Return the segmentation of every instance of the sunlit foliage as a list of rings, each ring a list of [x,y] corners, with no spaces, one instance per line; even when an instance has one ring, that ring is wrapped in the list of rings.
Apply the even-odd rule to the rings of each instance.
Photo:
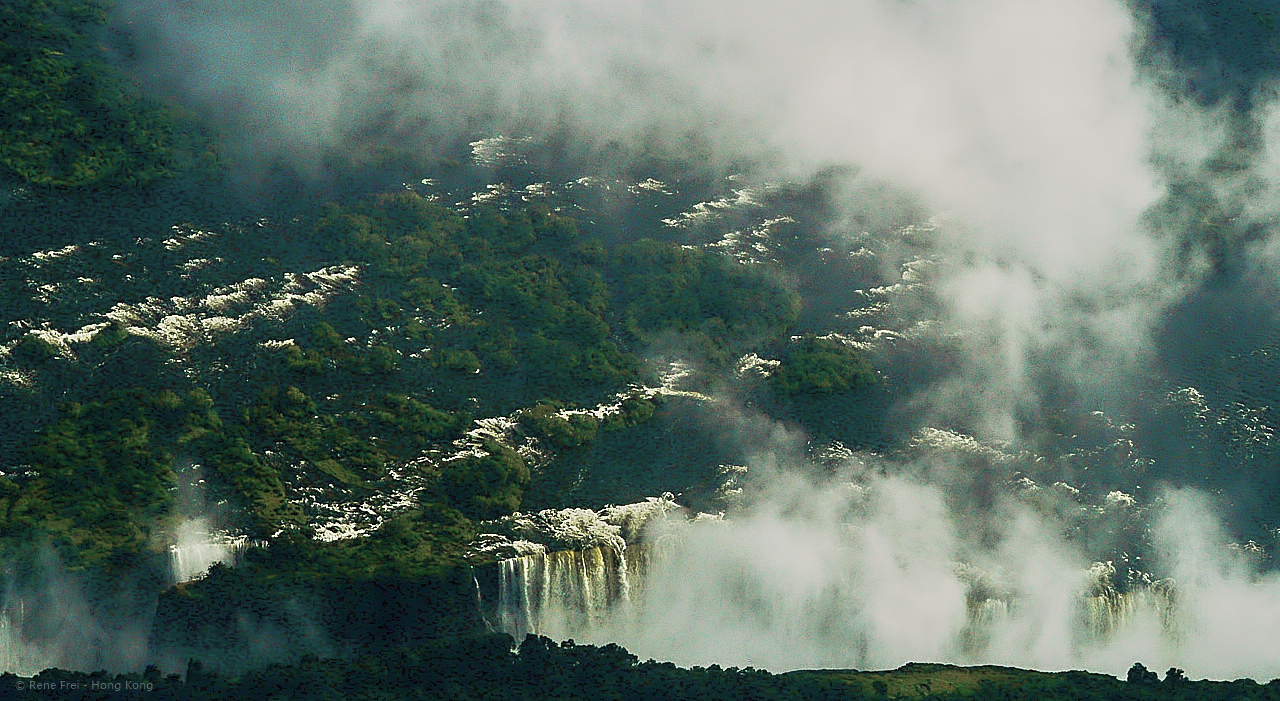
[[[0,119],[0,167],[27,182],[38,185],[70,187],[107,183],[138,185],[194,167],[210,167],[217,162],[210,141],[174,108],[143,96],[124,75],[107,64],[104,51],[97,42],[106,14],[97,0],[14,0],[0,4]]]

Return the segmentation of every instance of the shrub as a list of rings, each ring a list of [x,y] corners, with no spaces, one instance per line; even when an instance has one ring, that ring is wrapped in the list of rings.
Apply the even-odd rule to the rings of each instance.
[[[482,455],[470,455],[456,459],[442,466],[442,483],[445,493],[453,505],[467,517],[479,520],[489,520],[508,515],[518,509],[523,493],[530,480],[530,472],[518,454],[513,450],[493,441],[486,441]]]
[[[522,425],[561,448],[572,448],[594,441],[598,432],[599,425],[595,417],[588,414],[573,413],[566,416],[560,415],[558,407],[547,403],[540,403],[532,408],[520,411],[518,417]]]
[[[872,385],[877,381],[871,363],[861,351],[834,340],[806,337],[785,357],[772,379],[774,390],[782,394],[828,394],[843,393]]]

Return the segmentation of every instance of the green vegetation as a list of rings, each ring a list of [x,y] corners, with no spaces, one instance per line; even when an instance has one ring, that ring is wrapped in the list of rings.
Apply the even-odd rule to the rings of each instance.
[[[494,441],[486,441],[481,455],[466,454],[444,465],[442,469],[443,489],[450,502],[469,517],[482,520],[493,519],[509,514],[518,509],[524,489],[528,486],[531,476],[521,457],[514,451]]]
[[[774,390],[784,395],[819,394],[825,395],[843,393],[875,385],[876,379],[871,363],[862,352],[835,340],[806,336],[790,350],[771,379]]]
[[[733,352],[778,338],[799,316],[800,298],[759,270],[735,264],[721,257],[704,252],[649,240],[641,241],[618,248],[610,262],[617,304],[626,331],[637,341],[651,342],[674,333],[681,334],[691,349],[714,361],[726,361]]]
[[[423,383],[467,390],[501,410],[529,404],[543,396],[585,401],[636,379],[640,361],[632,353],[660,337],[680,336],[688,347],[710,360],[723,361],[733,349],[778,338],[798,316],[798,297],[768,275],[713,254],[649,240],[611,250],[580,235],[573,220],[538,207],[508,213],[482,207],[466,216],[405,191],[344,208],[332,204],[307,235],[328,252],[367,266],[369,285],[355,305],[352,325],[376,328],[391,325],[403,330],[402,355],[427,345],[431,367],[420,369]],[[319,358],[295,351],[293,363],[314,369]]]
[[[176,523],[177,465],[199,464],[211,502],[229,504],[232,528],[273,543],[234,569],[224,568],[163,594],[157,620],[175,621],[175,649],[212,650],[235,637],[241,614],[304,638],[307,625],[281,612],[281,601],[299,602],[346,642],[377,648],[393,628],[408,642],[477,628],[466,545],[474,537],[474,521],[511,514],[541,479],[554,494],[582,480],[546,469],[535,475],[514,450],[495,442],[446,460],[476,415],[516,414],[525,430],[554,450],[586,460],[603,435],[640,434],[655,415],[655,403],[638,393],[623,399],[620,411],[602,415],[560,410],[608,401],[642,378],[642,357],[655,343],[716,369],[742,350],[784,339],[800,312],[799,297],[772,272],[705,251],[649,240],[614,247],[549,208],[446,208],[409,191],[317,207],[292,202],[287,224],[227,225],[212,259],[236,281],[345,262],[359,266],[358,285],[322,307],[299,304],[292,312],[189,349],[111,321],[90,340],[64,343],[24,326],[10,326],[0,363],[18,379],[0,398],[15,417],[0,475],[0,553],[23,570],[47,542],[63,564],[114,580],[164,565],[166,532]],[[110,218],[123,237],[169,236],[169,212],[225,211],[225,203],[186,202],[226,196],[200,190],[219,165],[214,144],[179,107],[147,97],[107,60],[105,6],[96,0],[18,0],[0,6],[0,180],[27,186],[45,200],[13,200],[21,225],[53,240]],[[385,487],[392,466],[425,484],[410,512],[389,521],[367,538],[327,543],[315,541],[294,487],[365,499]],[[165,252],[163,264],[105,255],[108,245],[75,253],[111,272],[76,284],[121,284],[125,304],[207,293],[224,282],[199,267],[178,270]],[[0,280],[12,294],[12,314],[63,329],[104,320],[107,309],[82,309],[70,294],[51,312],[32,297],[27,278]],[[62,219],[46,217],[47,203],[77,202]],[[61,275],[55,258],[36,274]]]
[[[278,471],[266,465],[260,456],[254,453],[240,431],[224,429],[214,414],[210,422],[211,432],[193,444],[213,470],[213,475],[234,501],[244,509],[245,521],[251,535],[260,537],[269,535],[279,528],[295,529],[304,526],[305,519],[300,508],[287,500],[283,482]]]
[[[540,402],[533,407],[519,412],[518,417],[522,425],[535,434],[550,441],[557,448],[573,448],[594,441],[598,435],[599,422],[593,415],[582,413],[572,413],[567,416],[561,415],[561,407],[545,402]]]
[[[142,96],[124,75],[107,65],[103,49],[95,42],[106,16],[102,5],[95,0],[14,0],[0,4],[0,102],[6,107],[0,113],[0,168],[27,182],[42,186],[73,187],[111,183],[136,186],[195,167],[212,167],[217,160],[209,140],[175,109]]]
[[[383,196],[346,210],[334,206],[318,221],[313,235],[321,246],[370,267],[371,290],[357,303],[364,323],[373,326],[401,323],[409,340],[430,345],[437,380],[453,384],[482,371],[495,376],[506,394],[513,388],[525,388],[519,395],[580,391],[584,386],[613,386],[634,376],[634,363],[611,338],[605,314],[609,302],[600,273],[584,261],[574,242],[578,235],[572,221],[537,209],[508,216],[484,208],[465,218],[455,211],[433,205],[412,193]]]
[[[56,422],[41,433],[25,457],[30,460],[30,470],[20,483],[10,478],[0,478],[0,544],[7,556],[20,562],[32,556],[38,543],[50,540],[63,560],[72,567],[94,569],[126,567],[147,552],[155,529],[164,526],[173,506],[174,466],[177,456],[203,462],[228,496],[244,507],[247,528],[259,535],[304,523],[299,508],[287,501],[279,473],[266,467],[235,427],[227,427],[220,418],[208,393],[197,388],[181,396],[168,390],[155,393],[135,388],[110,391],[98,401],[67,403]]]
[[[47,536],[79,567],[101,567],[142,553],[151,530],[169,510],[173,480],[172,455],[153,435],[167,419],[171,408],[142,392],[115,394],[99,402],[70,404],[56,424],[42,435],[31,451],[33,477],[20,487],[9,479],[0,479],[0,512],[0,535],[24,545],[17,549],[28,552],[29,544]]]
[[[111,676],[49,670],[26,682],[85,685],[119,682],[124,689],[111,697],[130,699],[311,699],[322,701],[350,698],[513,701],[596,699],[678,701],[737,701],[741,699],[789,701],[856,701],[862,699],[924,699],[940,701],[1053,700],[1090,701],[1269,701],[1280,698],[1280,680],[1261,685],[1247,679],[1229,682],[1190,681],[1171,670],[1162,681],[1135,683],[1104,675],[1079,672],[1046,673],[1006,668],[911,664],[888,672],[802,671],[776,675],[759,669],[717,666],[685,668],[651,660],[643,662],[619,645],[592,646],[528,636],[515,652],[510,636],[488,634],[446,638],[386,648],[350,659],[301,658],[296,664],[280,664],[234,676],[212,673],[196,660],[188,665],[185,680],[176,675],[163,678],[153,667],[142,674]],[[102,692],[77,694],[75,687],[57,697],[70,700],[103,698]],[[6,674],[0,683],[12,690],[20,679]]]
[[[251,662],[253,639],[244,637],[244,618],[251,617],[258,626],[271,627],[302,645],[320,635],[343,648],[373,649],[470,631],[478,625],[470,572],[463,558],[464,546],[476,535],[472,524],[454,509],[428,504],[422,509],[387,522],[369,537],[325,543],[302,537],[281,538],[271,549],[251,551],[251,556],[236,569],[216,565],[205,578],[179,586],[161,596],[156,615],[157,642],[170,650],[186,650],[197,657],[220,658],[241,656]]]
[[[22,337],[12,351],[12,357],[21,367],[39,367],[59,354],[57,348],[37,335],[28,333]]]
[[[36,391],[45,398],[61,397],[65,407],[40,431],[28,457],[39,477],[22,484],[4,482],[8,510],[0,532],[15,549],[51,535],[68,561],[92,567],[142,552],[171,507],[172,463],[179,458],[204,464],[215,494],[239,506],[242,525],[258,537],[307,529],[301,509],[289,501],[280,465],[302,464],[310,485],[375,491],[389,467],[460,436],[474,411],[495,414],[516,409],[523,427],[559,451],[591,445],[602,432],[633,427],[654,417],[654,404],[638,395],[623,400],[621,413],[601,419],[583,412],[559,413],[566,401],[586,403],[604,399],[638,377],[640,362],[634,353],[660,337],[680,338],[712,364],[739,348],[781,337],[797,316],[798,298],[766,273],[705,252],[647,240],[611,250],[581,236],[572,220],[542,209],[508,212],[482,208],[465,216],[408,192],[380,196],[345,208],[333,205],[292,232],[307,250],[324,250],[363,266],[361,288],[343,302],[288,323],[296,341],[246,347],[233,345],[198,348],[201,364],[229,363],[231,380],[212,385],[177,372],[170,352],[153,339],[132,335],[114,321],[76,349],[77,359],[58,360],[58,349],[33,333],[19,338],[10,355],[16,364],[38,374]],[[493,442],[482,453],[447,462],[439,474],[440,500],[472,519],[494,518],[517,509],[533,477],[516,453]],[[93,494],[89,501],[65,495]]]
[[[544,209],[459,212],[405,191],[325,210],[267,232],[279,237],[279,247],[243,235],[227,245],[228,265],[254,272],[269,249],[274,270],[345,261],[360,266],[359,285],[322,308],[305,309],[270,325],[181,351],[111,321],[90,340],[62,349],[33,332],[11,335],[8,362],[33,379],[12,401],[57,408],[31,419],[30,441],[8,456],[0,483],[0,548],[9,556],[28,556],[50,541],[63,562],[94,572],[115,573],[163,560],[164,532],[174,524],[175,464],[199,463],[211,500],[232,505],[233,527],[274,544],[257,562],[215,574],[167,595],[166,613],[189,623],[216,610],[224,617],[184,645],[210,650],[235,611],[265,611],[273,601],[343,599],[345,590],[438,592],[437,621],[420,626],[462,630],[471,595],[467,566],[458,555],[473,535],[472,522],[511,514],[541,479],[545,496],[568,493],[606,431],[621,436],[652,420],[656,405],[639,393],[624,398],[619,411],[598,415],[561,409],[607,401],[640,377],[640,353],[651,343],[676,340],[713,368],[742,348],[784,337],[798,310],[798,297],[763,269],[747,268],[718,255],[652,241],[612,248],[581,234],[573,220]],[[390,522],[369,538],[332,543],[313,542],[304,509],[290,496],[291,485],[362,498],[383,489],[392,465],[424,481],[415,513]],[[494,441],[456,458],[407,464],[422,454],[448,455],[476,416],[509,413],[553,450],[579,458],[534,474],[515,451]]]
[[[405,458],[417,455],[431,443],[452,436],[467,423],[460,416],[447,413],[407,395],[389,393],[370,406],[367,415],[384,439],[383,445],[389,454]]]

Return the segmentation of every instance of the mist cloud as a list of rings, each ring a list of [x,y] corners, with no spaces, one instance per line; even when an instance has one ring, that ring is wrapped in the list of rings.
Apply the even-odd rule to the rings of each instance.
[[[377,128],[419,132],[410,149],[482,129],[538,137],[567,123],[581,127],[583,139],[633,140],[697,132],[711,139],[719,157],[767,157],[792,173],[831,163],[854,164],[877,176],[920,188],[943,206],[958,208],[999,229],[989,244],[997,250],[1030,235],[1043,240],[1025,253],[1037,268],[1071,274],[1112,242],[1157,193],[1146,165],[1150,104],[1129,57],[1134,22],[1124,8],[1110,0],[939,2],[802,2],[782,7],[766,2],[519,2],[462,2],[184,3],[137,0],[122,5],[140,41],[141,66],[224,122],[232,136],[299,159],[322,147],[353,148],[361,133]]]
[[[596,643],[618,642],[639,655],[688,665],[716,663],[781,671],[812,667],[884,669],[915,661],[1008,665],[1046,670],[1087,669],[1121,676],[1135,660],[1154,668],[1180,667],[1193,677],[1269,679],[1280,673],[1280,650],[1272,634],[1280,613],[1280,581],[1231,548],[1205,494],[1186,490],[1167,491],[1152,512],[1157,554],[1147,563],[1161,579],[1132,582],[1124,591],[1112,563],[1092,561],[1080,542],[1069,539],[1071,525],[1008,493],[987,516],[999,526],[994,534],[973,529],[965,512],[974,506],[967,496],[945,495],[941,488],[906,476],[870,474],[857,482],[810,483],[794,477],[779,479],[751,507],[725,520],[651,522],[643,553],[627,552],[649,564],[632,572],[631,599],[618,603],[606,617],[597,609],[588,622],[567,613],[560,589],[535,613],[538,633]],[[573,572],[557,572],[552,579],[566,587]]]
[[[827,165],[853,165],[866,177],[916,190],[925,204],[949,211],[954,225],[940,228],[940,244],[952,263],[942,283],[954,327],[968,330],[974,363],[960,383],[983,388],[983,429],[1005,438],[1016,438],[1016,417],[1036,408],[1025,362],[1036,354],[1083,377],[1099,376],[1098,356],[1130,365],[1145,352],[1146,335],[1157,312],[1182,292],[1167,266],[1169,244],[1142,227],[1141,216],[1160,196],[1163,176],[1152,169],[1153,129],[1168,127],[1171,105],[1133,60],[1143,32],[1128,8],[1111,0],[1002,0],[918,2],[812,0],[798,3],[636,0],[603,4],[571,0],[478,2],[179,3],[167,0],[130,0],[121,10],[138,42],[137,65],[158,84],[182,96],[220,124],[246,168],[282,159],[303,172],[321,172],[335,154],[356,162],[392,148],[420,155],[443,152],[460,141],[497,134],[538,139],[567,134],[581,151],[610,147],[622,158],[656,148],[677,154],[691,137],[703,144],[710,168],[753,162],[760,178],[803,178]],[[1213,122],[1192,117],[1179,122],[1188,138]],[[1165,149],[1165,163],[1200,154]],[[943,389],[936,404],[945,407],[957,391]]]
[[[1210,273],[1208,243],[1186,239],[1204,211],[1172,207],[1159,217],[1148,216],[1172,182],[1196,181],[1262,224],[1270,220],[1256,181],[1276,161],[1274,148],[1235,179],[1207,173],[1206,165],[1239,133],[1221,107],[1173,99],[1169,67],[1135,62],[1148,30],[1124,4],[1108,0],[762,1],[549,1],[184,3],[164,0],[128,0],[119,10],[138,43],[137,65],[157,85],[190,101],[228,135],[233,153],[250,170],[280,158],[304,173],[319,173],[334,154],[358,162],[389,148],[426,156],[486,135],[540,140],[569,133],[582,151],[611,148],[623,158],[654,147],[676,152],[690,140],[703,144],[712,170],[749,162],[760,179],[805,178],[827,165],[854,165],[866,180],[892,181],[943,215],[933,235],[939,262],[928,282],[942,299],[942,329],[958,338],[966,362],[924,398],[935,419],[971,424],[982,435],[1012,440],[1044,399],[1036,374],[1049,367],[1087,390],[1113,391],[1148,361],[1150,332],[1167,309]],[[1000,503],[987,520],[1003,524],[990,543],[968,531],[970,503],[949,503],[939,479],[883,478],[852,492],[798,485],[779,473],[775,486],[739,521],[676,532],[683,543],[649,590],[665,611],[613,632],[639,653],[697,662],[713,660],[778,667],[823,665],[887,666],[918,658],[1054,667],[1086,664],[1115,673],[1154,651],[1195,674],[1268,673],[1277,654],[1250,620],[1272,621],[1276,584],[1192,545],[1218,538],[1211,512],[1186,496],[1173,495],[1159,533],[1173,544],[1163,557],[1184,598],[1181,638],[1168,632],[1154,603],[1140,604],[1118,633],[1097,641],[1080,628],[1077,606],[1091,554],[1064,540],[1057,525],[1016,502]],[[968,607],[956,560],[970,561],[1019,594],[1020,608],[998,611],[979,648],[965,648]],[[1221,656],[1180,642],[1203,634],[1220,641]],[[1273,255],[1265,230],[1255,244],[1258,258]],[[1236,643],[1226,639],[1235,626],[1247,633]]]

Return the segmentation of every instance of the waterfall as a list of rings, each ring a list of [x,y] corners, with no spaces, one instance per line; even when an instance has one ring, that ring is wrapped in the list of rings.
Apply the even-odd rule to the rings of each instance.
[[[1077,642],[1087,646],[1104,646],[1128,626],[1144,616],[1159,622],[1160,629],[1168,631],[1173,624],[1174,593],[1169,584],[1162,582],[1148,582],[1136,585],[1126,591],[1120,591],[1109,584],[1086,594],[1077,600],[1079,621]],[[1017,597],[1001,598],[988,598],[974,597],[968,602],[966,621],[960,633],[960,644],[963,651],[979,659],[1000,630],[1022,614]]]
[[[558,638],[583,637],[606,625],[610,616],[629,602],[632,591],[625,552],[604,545],[580,550],[568,550],[533,554],[504,560],[499,563],[498,627],[518,640],[531,633]]]
[[[961,649],[968,654],[979,653],[988,647],[991,641],[993,630],[1009,619],[1009,606],[1006,600],[994,598],[987,598],[979,600],[970,600],[967,607],[967,618],[960,633]]]
[[[486,608],[483,595],[479,581],[473,570],[472,574],[473,588],[473,598],[477,611],[479,611],[481,619],[487,631],[493,632],[495,629],[485,612]]]
[[[147,640],[154,610],[154,599],[148,591],[126,590],[87,592],[88,582],[77,573],[62,569],[49,559],[38,564],[37,573],[27,587],[21,587],[9,571],[0,590],[0,672],[29,676],[51,667],[90,670],[104,669],[119,671],[140,669],[149,655]]]
[[[1162,629],[1167,629],[1173,624],[1174,602],[1173,592],[1166,586],[1149,585],[1123,592],[1112,590],[1096,596],[1087,597],[1085,601],[1090,635],[1096,640],[1104,642],[1142,614],[1149,613],[1160,623]]]
[[[179,520],[172,534],[172,542],[169,546],[170,583],[177,584],[202,578],[215,563],[233,563],[248,545],[247,539],[234,537],[215,529],[214,516],[207,507],[205,498],[206,484],[203,478],[203,466],[196,462],[186,461],[175,466],[177,485],[175,499]]]
[[[175,534],[176,542],[169,546],[170,579],[175,584],[202,578],[214,564],[221,563],[231,565],[237,563],[250,547],[263,547],[267,544],[254,542],[243,536],[235,536],[212,532],[206,518],[184,520],[178,527]]]
[[[1094,642],[1105,642],[1140,616],[1150,615],[1159,622],[1162,629],[1169,629],[1173,623],[1172,619],[1175,600],[1173,587],[1169,581],[1155,580],[1140,574],[1123,591],[1116,586],[1117,571],[1113,564],[1097,562],[1089,570],[1090,589],[1084,599],[1086,633]]]
[[[25,601],[19,597],[7,598],[0,612],[0,670],[7,671],[29,672],[39,666],[41,656],[38,650],[34,650],[23,638],[25,611]]]
[[[667,515],[680,509],[669,492],[637,503],[606,507],[598,512],[586,509],[543,510],[533,514],[516,513],[495,525],[493,533],[476,539],[476,551],[498,557],[496,602],[493,606],[493,588],[488,588],[491,603],[480,607],[486,621],[519,640],[529,633],[561,638],[593,639],[618,622],[618,613],[631,613],[633,600],[642,594],[654,544],[644,537],[650,525],[666,521]]]
[[[606,546],[536,553],[500,560],[497,567],[497,606],[490,609],[486,623],[521,640],[529,632],[561,640],[632,642],[666,616],[662,602],[645,601],[646,579],[652,567],[666,559],[660,543],[638,543],[622,551]],[[1072,645],[1080,649],[1104,649],[1139,620],[1153,621],[1167,632],[1174,624],[1175,593],[1170,582],[1145,580],[1131,583],[1123,590],[1112,582],[1116,570],[1107,563],[1098,563],[1088,572],[1090,585],[1073,597]],[[970,574],[962,577],[969,589],[965,614],[953,642],[953,661],[971,663],[999,659],[1041,621],[1033,603],[1013,591],[1004,591]],[[848,602],[836,604],[847,625],[845,644],[855,648],[868,645],[860,604]],[[785,627],[797,622],[778,620],[775,624]]]
[[[213,564],[226,562],[230,557],[224,544],[203,542],[204,543],[177,544],[170,546],[170,560],[171,578],[174,583],[182,583],[198,579],[204,576]]]

